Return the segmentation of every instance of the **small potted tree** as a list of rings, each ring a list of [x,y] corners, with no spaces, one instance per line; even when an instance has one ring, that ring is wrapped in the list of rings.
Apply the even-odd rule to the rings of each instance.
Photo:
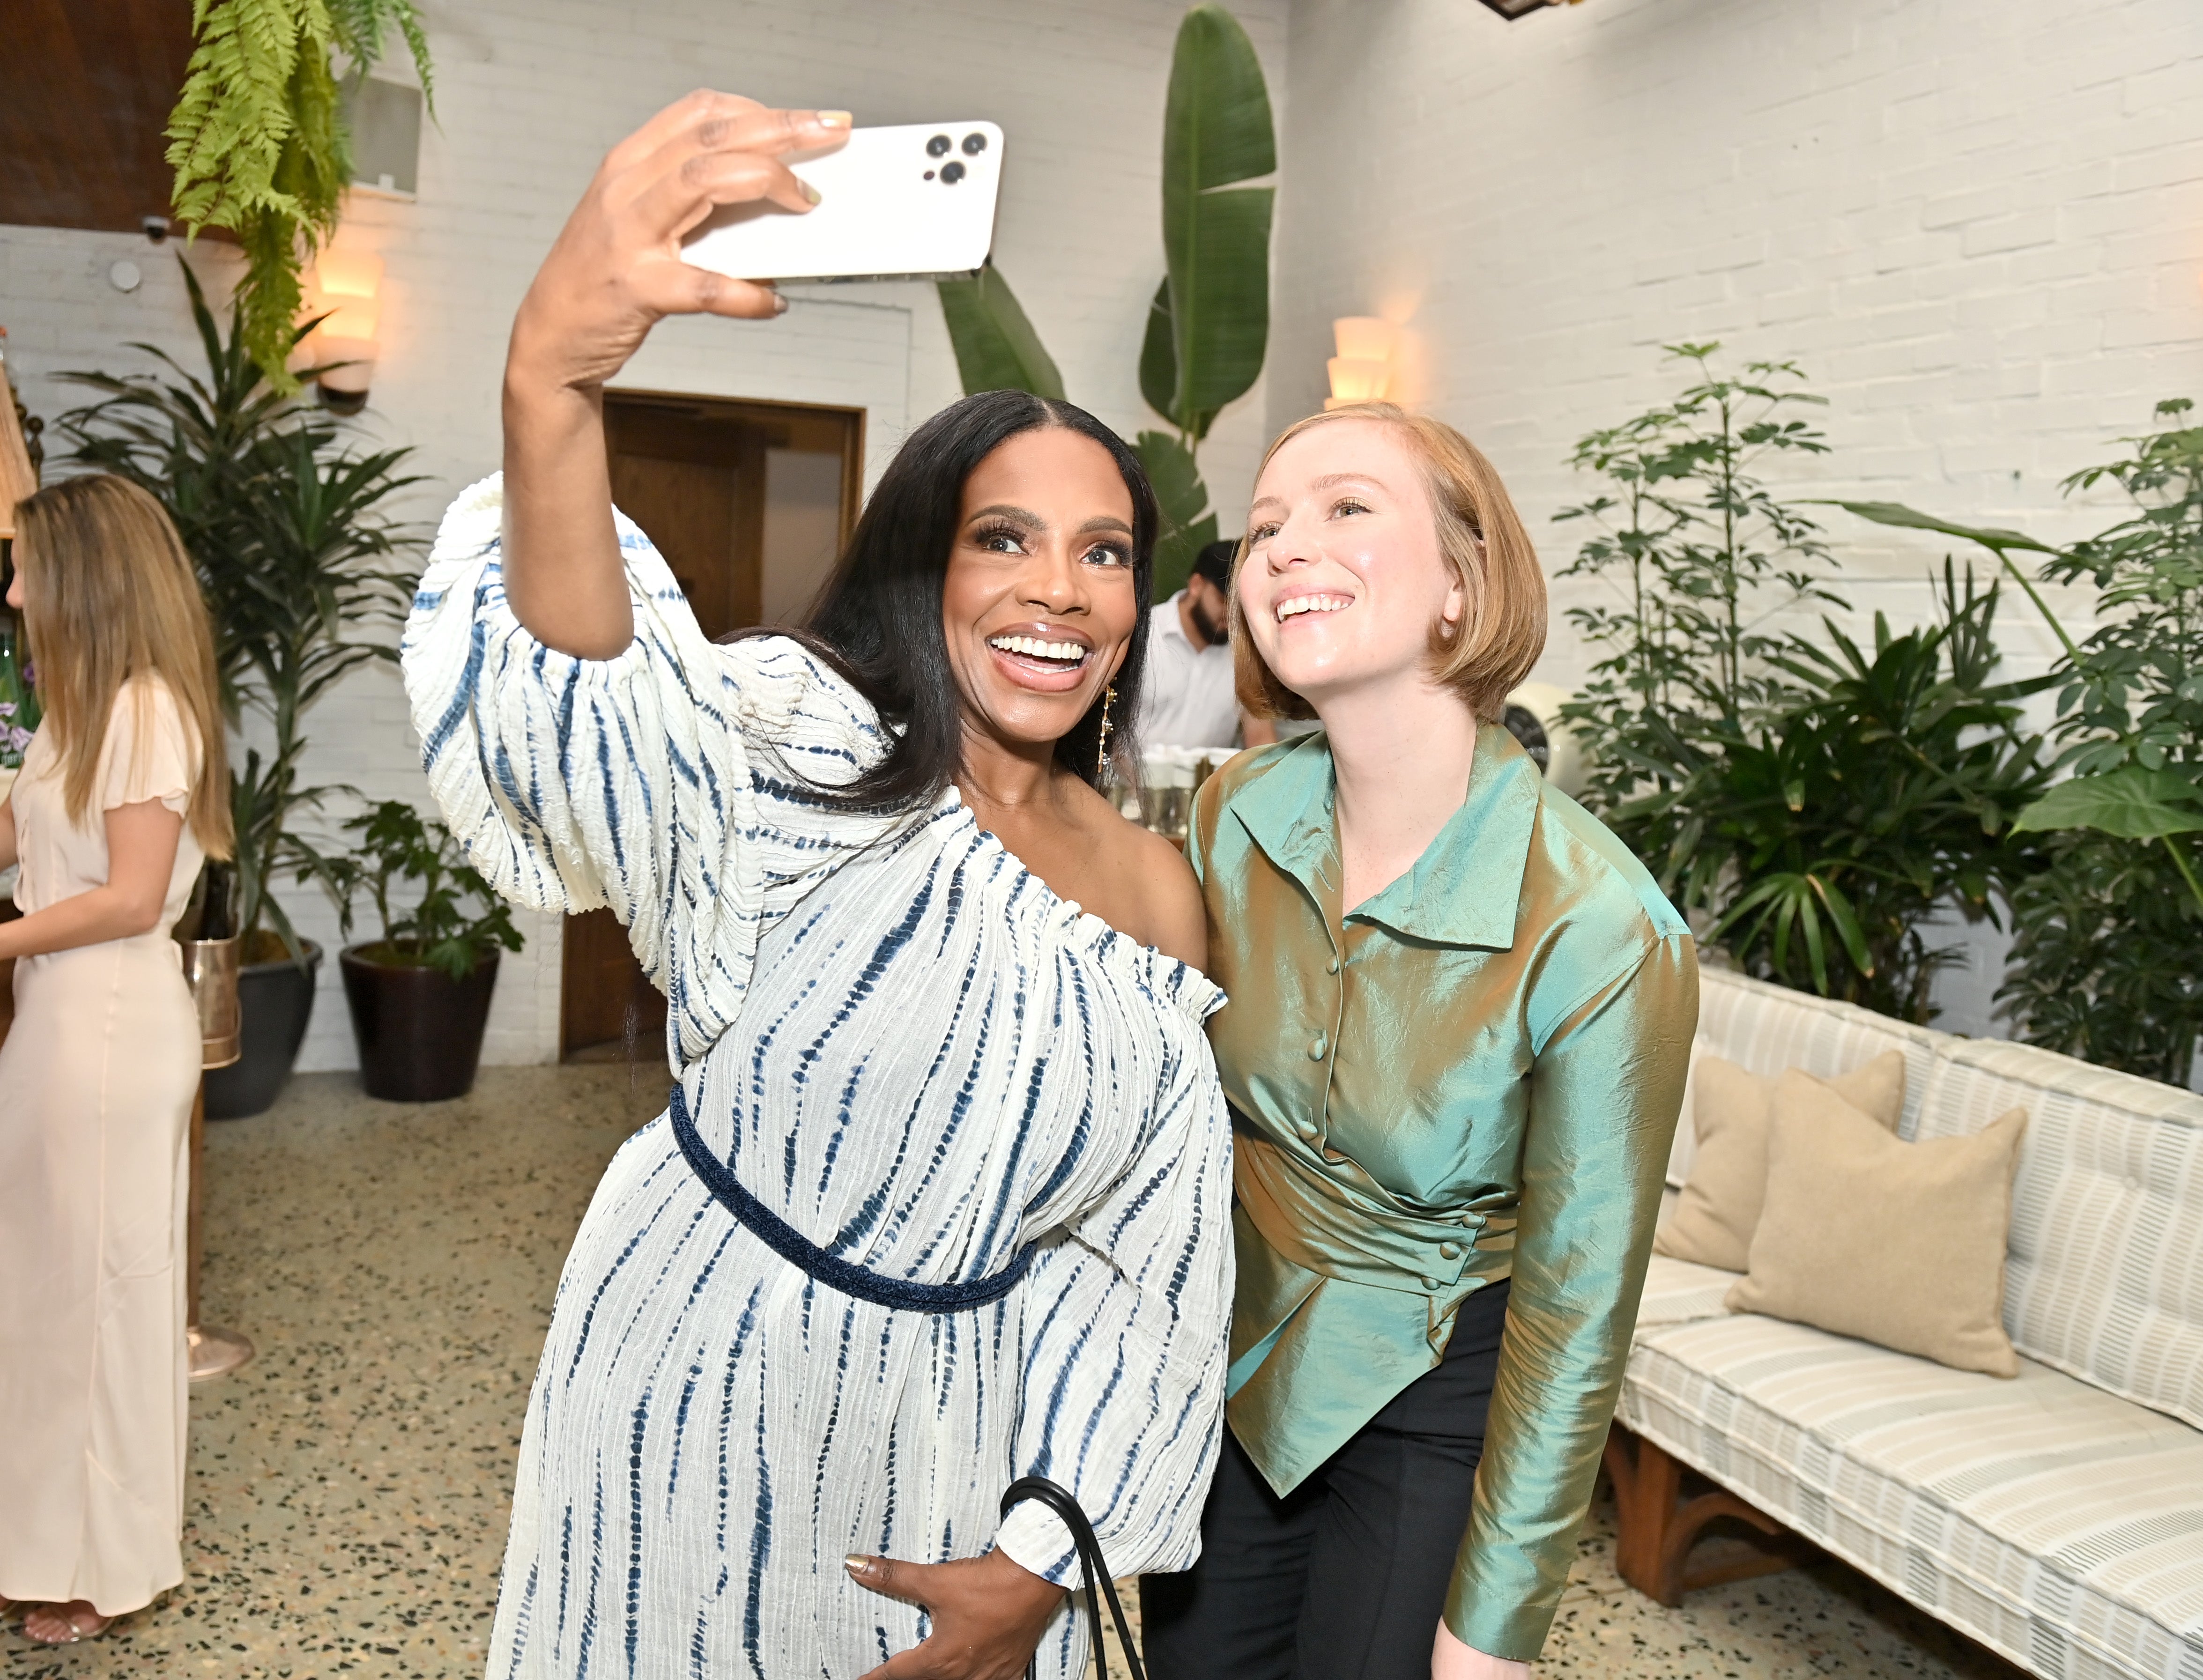
[[[242,1058],[206,1078],[207,1117],[237,1119],[266,1111],[286,1082],[309,1024],[322,949],[299,935],[269,887],[302,856],[290,826],[298,815],[349,789],[303,782],[308,712],[341,680],[363,664],[396,660],[396,630],[411,596],[416,531],[387,516],[390,499],[419,480],[400,470],[408,450],[355,451],[328,418],[283,398],[250,348],[240,306],[233,300],[225,335],[188,263],[182,269],[207,367],[193,374],[153,345],[139,345],[166,366],[163,376],[63,375],[103,393],[100,400],[62,416],[58,427],[80,465],[125,475],[163,503],[195,561],[214,627],[226,708],[233,723],[250,726],[244,752],[231,752],[235,858],[210,866],[241,939]]]
[[[357,902],[364,892],[380,920],[381,938],[346,946],[340,963],[367,1094],[385,1100],[424,1103],[464,1096],[475,1080],[501,949],[517,952],[523,943],[506,905],[466,862],[457,841],[441,823],[424,819],[404,801],[390,799],[345,822],[343,828],[358,838],[351,852],[328,855],[300,846],[299,878],[318,879],[337,900],[343,938],[351,940]],[[393,889],[411,905],[393,905]]]

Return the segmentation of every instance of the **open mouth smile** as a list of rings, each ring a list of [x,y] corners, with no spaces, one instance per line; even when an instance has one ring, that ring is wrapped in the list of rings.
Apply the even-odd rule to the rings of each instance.
[[[1331,613],[1344,610],[1352,604],[1352,597],[1335,594],[1314,593],[1297,596],[1277,603],[1274,608],[1275,622],[1281,624],[1294,617]]]
[[[1062,692],[1077,687],[1095,650],[1084,641],[1053,634],[1005,631],[985,638],[997,667],[1019,686],[1044,692]]]

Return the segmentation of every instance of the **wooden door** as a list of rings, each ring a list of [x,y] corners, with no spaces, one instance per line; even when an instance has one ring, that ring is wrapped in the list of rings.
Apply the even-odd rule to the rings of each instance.
[[[611,482],[616,504],[644,530],[667,561],[706,636],[718,640],[760,622],[768,569],[786,596],[789,557],[774,552],[769,537],[777,457],[835,456],[842,463],[838,538],[844,541],[854,522],[862,486],[863,410],[611,391],[605,398]],[[561,1052],[564,1060],[655,1060],[662,1054],[666,1000],[645,978],[622,928],[608,910],[567,918],[562,975]]]

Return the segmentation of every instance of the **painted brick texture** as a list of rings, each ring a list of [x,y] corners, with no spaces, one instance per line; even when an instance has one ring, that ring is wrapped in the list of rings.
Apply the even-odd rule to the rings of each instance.
[[[381,362],[361,440],[414,445],[422,485],[409,511],[429,521],[453,492],[496,465],[498,379],[510,319],[538,261],[606,148],[661,105],[700,85],[778,103],[848,107],[866,125],[976,116],[1000,121],[1010,140],[995,251],[1078,400],[1127,433],[1153,421],[1138,397],[1135,366],[1149,299],[1162,269],[1158,200],[1161,106],[1180,6],[1176,0],[824,1],[615,6],[571,0],[491,0],[436,16],[437,122],[424,128],[417,202],[356,196],[339,240],[385,256]],[[629,386],[865,406],[871,477],[911,427],[959,394],[954,360],[930,286],[904,285],[807,289],[778,324],[669,321],[622,379]],[[124,342],[149,340],[194,366],[197,355],[173,258],[133,237],[0,227],[0,322],[11,332],[10,367],[33,411],[50,416],[80,399],[53,377],[68,368],[144,372],[152,363]],[[351,783],[369,798],[424,798],[415,741],[394,675],[376,670],[351,682],[314,714],[312,777]],[[530,949],[505,961],[484,1057],[491,1064],[542,1061],[556,1053],[559,946],[555,920],[524,917]],[[1220,422],[1203,456],[1230,521],[1241,514],[1266,412],[1260,386]],[[300,1066],[347,1067],[356,1059],[332,963]],[[1288,0],[1246,0],[1234,8],[1265,56],[1273,91],[1283,96]],[[287,895],[312,936],[333,940],[335,919],[304,889]],[[103,274],[118,256],[138,262],[146,281],[133,295],[114,291]],[[234,259],[222,248],[202,245],[192,259],[225,292]]]
[[[1293,10],[1268,416],[1274,428],[1319,402],[1332,316],[1382,311],[1410,321],[1415,394],[1484,445],[1507,479],[1552,570],[1566,563],[1580,536],[1550,516],[1589,489],[1563,463],[1574,438],[1650,406],[1674,387],[1662,345],[1717,339],[1739,358],[1798,359],[1826,396],[1829,457],[1783,471],[1801,493],[1902,499],[1958,517],[2070,538],[2111,522],[2104,500],[2068,505],[2057,481],[2145,425],[2158,398],[2203,394],[2203,15],[2188,0],[1590,0],[1507,24],[1468,0],[1298,0]],[[1859,611],[1911,623],[1930,610],[1922,577],[1944,551],[1829,513],[1844,586]],[[1945,1026],[1984,1033],[2000,954],[1994,939],[1976,939],[1972,969],[1946,976]],[[2017,600],[2000,619],[2014,665],[2038,669],[2054,645]],[[1572,686],[1587,663],[1559,613],[1575,596],[1561,590],[1542,677]]]

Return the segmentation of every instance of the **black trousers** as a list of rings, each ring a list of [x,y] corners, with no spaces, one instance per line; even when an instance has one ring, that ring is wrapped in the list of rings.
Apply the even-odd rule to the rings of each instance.
[[[1151,1680],[1428,1680],[1434,1636],[1468,1519],[1497,1366],[1509,1289],[1504,1282],[1478,1292],[1462,1306],[1442,1363],[1393,1399],[1319,1470],[1281,1500],[1226,1429],[1220,1464],[1203,1517],[1202,1557],[1190,1572],[1142,1577],[1142,1637]]]

